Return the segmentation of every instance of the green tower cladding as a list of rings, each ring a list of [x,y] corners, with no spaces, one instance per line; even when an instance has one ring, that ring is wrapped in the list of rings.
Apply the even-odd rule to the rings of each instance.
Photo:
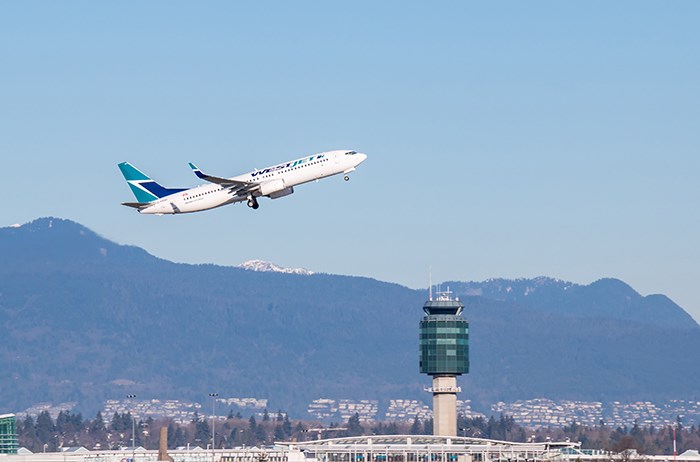
[[[14,414],[0,414],[0,454],[16,454],[18,447],[18,438],[16,428],[16,420]]]
[[[433,393],[434,434],[442,436],[457,436],[456,395],[462,389],[456,385],[456,376],[469,372],[469,325],[466,319],[461,317],[464,307],[463,303],[448,292],[439,292],[434,300],[431,294],[423,309],[426,315],[420,323],[420,372],[433,376],[433,386],[425,391]]]

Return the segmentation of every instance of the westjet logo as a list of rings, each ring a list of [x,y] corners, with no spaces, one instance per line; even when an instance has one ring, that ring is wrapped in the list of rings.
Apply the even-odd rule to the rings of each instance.
[[[267,168],[263,170],[259,170],[251,173],[251,177],[255,177],[259,175],[262,175],[284,169],[291,168],[307,163],[321,159],[325,157],[322,153],[321,155],[312,156],[308,158],[301,159],[291,162],[285,164],[281,164],[276,166]]]

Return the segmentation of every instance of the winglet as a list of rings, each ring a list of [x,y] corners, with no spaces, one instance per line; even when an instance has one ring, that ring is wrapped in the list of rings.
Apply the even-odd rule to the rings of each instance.
[[[201,179],[206,179],[206,175],[204,175],[200,169],[197,166],[190,162],[189,164],[190,168],[191,168],[196,176]]]

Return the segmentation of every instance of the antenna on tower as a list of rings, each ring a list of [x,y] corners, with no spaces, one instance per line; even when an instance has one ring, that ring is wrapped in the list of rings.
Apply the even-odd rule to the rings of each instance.
[[[429,266],[429,300],[432,301],[432,268],[433,267]]]

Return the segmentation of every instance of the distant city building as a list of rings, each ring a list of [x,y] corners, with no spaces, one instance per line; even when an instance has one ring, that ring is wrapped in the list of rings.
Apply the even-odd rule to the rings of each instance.
[[[360,421],[375,421],[378,413],[378,400],[355,400],[343,399],[339,400],[324,398],[320,398],[312,401],[307,408],[307,413],[313,418],[326,421],[331,420],[339,420],[346,421],[357,413]]]
[[[471,409],[471,400],[457,400],[456,406],[457,408],[457,414],[463,416],[467,418],[485,418],[486,416],[482,413],[475,411]]]
[[[412,421],[417,418],[422,421],[434,418],[433,417],[433,412],[431,408],[422,401],[405,399],[391,399],[385,417],[387,420],[398,421]]]
[[[320,398],[312,401],[307,408],[307,412],[312,417],[321,420],[327,420],[337,418],[338,412],[338,407],[335,399],[324,398]]]
[[[371,421],[376,420],[378,409],[378,400],[356,400],[358,401],[344,399],[346,400],[341,400],[338,404],[338,412],[342,421],[346,421],[355,414],[358,414],[359,420],[364,421]]]
[[[246,398],[233,397],[231,398],[220,398],[216,401],[227,405],[230,409],[245,410],[262,411],[268,408],[268,399]]]
[[[18,437],[16,427],[16,419],[14,414],[0,414],[0,454],[17,454],[18,446]]]
[[[45,411],[55,420],[60,412],[67,412],[73,410],[77,406],[77,402],[66,402],[55,405],[49,402],[42,402],[33,405],[18,414],[22,415],[36,417],[41,413]]]
[[[502,414],[512,416],[515,422],[523,426],[531,428],[550,427],[561,427],[575,423],[581,425],[594,426],[603,423],[610,427],[626,427],[630,428],[636,424],[641,427],[653,427],[658,428],[674,424],[679,416],[684,424],[691,425],[700,425],[700,402],[695,401],[675,400],[662,404],[656,404],[650,401],[627,403],[617,401],[610,403],[562,400],[551,400],[543,398],[537,399],[516,401],[512,403],[501,402],[494,404],[491,408],[492,414]]]
[[[138,419],[156,418],[168,418],[180,423],[186,423],[192,421],[197,413],[201,417],[203,410],[202,404],[197,402],[174,400],[161,400],[157,399],[143,400],[109,400],[105,402],[103,413],[104,419],[109,419],[115,413],[130,413]],[[264,399],[240,397],[232,397],[230,398],[217,398],[217,402],[228,407],[216,417],[224,419],[229,410],[251,410],[261,415],[268,405],[268,400]]]
[[[106,401],[102,413],[104,418],[109,420],[114,413],[129,413],[134,416],[137,420],[144,420],[150,417],[155,419],[160,418],[169,418],[178,423],[186,423],[192,421],[196,413],[199,413],[202,407],[200,403],[186,401],[172,400],[160,400],[156,399],[146,400],[124,399],[126,400],[110,400]]]
[[[530,428],[551,427],[562,427],[573,423],[592,426],[598,425],[603,418],[603,408],[601,402],[563,401],[555,401],[542,398],[519,401],[507,404],[501,401],[492,406],[492,413],[508,415],[512,417],[517,424]]]

